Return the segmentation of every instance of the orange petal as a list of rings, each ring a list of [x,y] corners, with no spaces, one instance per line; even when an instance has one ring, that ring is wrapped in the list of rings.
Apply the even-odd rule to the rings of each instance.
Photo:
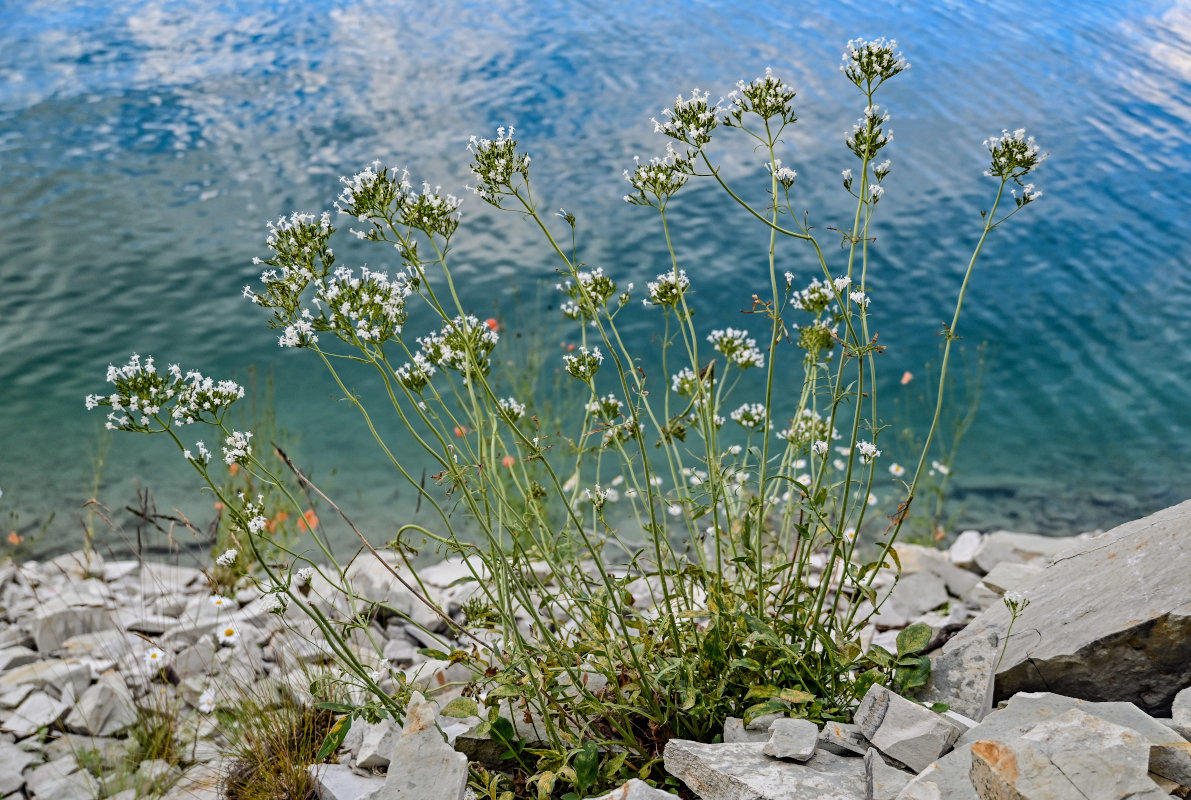
[[[905,371],[901,379],[901,384],[904,385],[908,384],[913,378],[913,374],[909,371]]]

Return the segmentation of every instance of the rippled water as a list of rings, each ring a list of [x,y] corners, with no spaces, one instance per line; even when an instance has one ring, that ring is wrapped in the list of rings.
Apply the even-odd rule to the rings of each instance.
[[[341,2],[201,4],[116,0],[99,3],[0,2],[0,412],[0,513],[16,512],[27,536],[56,514],[38,548],[44,552],[77,546],[98,419],[83,412],[82,397],[101,388],[105,366],[135,351],[243,380],[252,364],[274,368],[278,414],[294,453],[375,531],[409,515],[410,493],[382,466],[360,423],[304,353],[279,352],[258,313],[238,296],[263,248],[263,220],[330,205],[338,178],[378,156],[459,192],[468,181],[466,139],[511,122],[534,157],[535,181],[547,207],[561,206],[579,216],[585,259],[640,285],[665,263],[656,220],[622,202],[622,168],[663,148],[647,119],[695,85],[719,95],[770,65],[798,89],[800,117],[785,161],[799,171],[799,197],[820,233],[847,219],[837,172],[851,163],[841,139],[862,106],[836,68],[844,42],[855,36],[894,36],[914,66],[884,91],[896,135],[893,172],[875,231],[874,305],[889,399],[911,394],[895,381],[906,369],[923,376],[990,196],[981,140],[1003,128],[1027,127],[1051,155],[1036,178],[1045,198],[992,238],[973,282],[960,332],[968,345],[993,343],[980,414],[956,465],[958,524],[1064,532],[1111,525],[1190,496],[1191,256],[1186,220],[1191,216],[1191,4],[1184,2],[729,3]],[[685,266],[697,277],[697,304],[707,325],[737,324],[765,273],[763,235],[715,192],[695,189],[675,204]],[[508,332],[543,330],[535,288],[554,273],[549,254],[517,220],[495,217],[470,197],[457,255],[466,303],[501,318]],[[131,530],[125,511],[137,485],[151,487],[161,510],[177,507],[201,519],[209,503],[168,443],[118,434],[106,459],[99,496]],[[726,170],[741,183],[761,173],[746,147],[726,147]],[[782,267],[811,274],[807,253],[790,248]],[[637,313],[625,324],[645,340],[657,318]]]

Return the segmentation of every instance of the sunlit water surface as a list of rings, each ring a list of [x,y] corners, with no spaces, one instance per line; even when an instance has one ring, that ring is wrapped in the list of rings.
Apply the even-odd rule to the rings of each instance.
[[[379,541],[413,515],[413,492],[381,458],[361,422],[308,353],[282,350],[239,288],[255,279],[267,218],[330,206],[339,177],[378,157],[465,195],[468,136],[512,122],[534,158],[535,187],[546,208],[564,207],[579,218],[583,259],[640,286],[667,264],[656,216],[622,202],[624,167],[665,147],[647,120],[692,85],[721,95],[770,66],[798,89],[800,119],[782,159],[800,173],[795,196],[838,264],[831,227],[846,225],[849,211],[837,174],[854,163],[841,142],[863,103],[838,70],[839,54],[850,37],[894,36],[913,65],[883,92],[897,138],[887,152],[895,164],[874,230],[873,315],[885,353],[880,397],[891,420],[924,382],[992,190],[980,141],[1004,128],[1027,127],[1051,155],[1035,178],[1044,198],[991,238],[972,284],[960,332],[970,355],[981,341],[991,343],[979,416],[955,464],[954,525],[1066,533],[1116,524],[1190,496],[1191,280],[1187,219],[1191,218],[1191,5],[1185,2],[849,2],[789,3],[338,2],[203,4],[122,0],[94,3],[0,2],[0,486],[0,515],[15,513],[18,533],[31,537],[55,514],[35,553],[78,547],[101,414],[83,412],[83,395],[103,390],[104,369],[136,352],[246,381],[251,364],[272,370],[277,414],[289,449]],[[508,337],[535,334],[554,352],[570,331],[546,326],[555,261],[522,220],[495,215],[469,194],[454,259],[464,301],[481,316],[498,316]],[[674,203],[680,258],[694,279],[701,325],[760,328],[760,318],[740,315],[767,282],[764,231],[716,192],[696,188]],[[135,548],[135,519],[126,511],[140,486],[151,490],[158,508],[207,521],[212,503],[168,440],[113,435],[97,492],[121,532],[96,523],[105,548]],[[760,158],[738,140],[720,149],[730,179],[762,196]],[[646,344],[657,330],[658,316],[634,307],[622,318],[628,335]],[[397,266],[390,253],[343,244],[346,263]],[[786,246],[778,268],[814,275],[808,249]],[[912,457],[888,435],[885,460]],[[909,419],[921,428],[926,407],[909,403]],[[145,530],[141,546],[161,546],[162,534]],[[338,542],[350,541],[342,526],[326,526]],[[793,379],[776,393],[787,407]],[[893,500],[891,480],[878,494]]]

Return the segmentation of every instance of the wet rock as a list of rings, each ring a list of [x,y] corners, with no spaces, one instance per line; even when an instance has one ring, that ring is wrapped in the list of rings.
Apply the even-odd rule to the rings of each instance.
[[[1176,692],[1191,683],[1191,580],[1191,550],[1185,544],[1191,534],[1191,500],[1091,539],[1071,542],[1072,548],[1041,571],[1028,594],[1030,603],[1015,624],[997,675],[995,700],[1024,691],[1047,690],[1098,701],[1122,700],[1135,703],[1145,711],[1166,716]],[[1008,628],[1009,611],[998,603],[980,615],[944,647],[944,653]]]
[[[671,739],[664,749],[664,763],[666,771],[681,780],[703,800],[788,800],[805,797],[820,800],[863,800],[865,793],[864,765],[861,759],[843,757],[821,750],[803,764],[772,759],[763,754],[764,744],[703,744],[688,740]]]
[[[960,734],[959,727],[939,714],[899,696],[880,685],[874,685],[869,689],[856,711],[854,721],[871,744],[884,754],[905,764],[915,771],[921,771],[949,749]]]

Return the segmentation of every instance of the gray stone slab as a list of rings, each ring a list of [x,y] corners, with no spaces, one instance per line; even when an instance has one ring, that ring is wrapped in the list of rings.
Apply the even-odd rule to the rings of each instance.
[[[889,764],[885,760],[875,748],[869,748],[864,756],[866,787],[865,800],[893,800],[914,776],[914,774]]]
[[[22,773],[29,766],[39,760],[40,756],[26,751],[12,744],[6,743],[0,743],[0,796],[4,796],[19,790],[24,786],[25,780]]]
[[[790,800],[804,797],[819,800],[862,800],[866,794],[863,759],[841,757],[821,749],[805,764],[776,760],[763,755],[764,744],[704,744],[688,740],[672,739],[667,743],[664,753],[664,764],[667,771],[682,781],[703,800]]]
[[[67,716],[65,722],[66,727],[74,732],[99,736],[109,736],[136,724],[138,716],[132,695],[118,673],[108,672],[100,676],[97,682],[84,691]]]
[[[4,719],[3,727],[9,730],[19,737],[30,736],[57,723],[71,709],[68,704],[52,698],[44,692],[34,692]]]
[[[1171,718],[1172,722],[1171,727],[1180,733],[1186,738],[1191,739],[1191,687],[1180,690],[1172,703]]]
[[[442,800],[463,800],[467,786],[468,774],[468,758],[446,743],[436,723],[438,712],[437,704],[427,700],[415,692],[408,705],[401,733],[392,752],[388,773],[383,787],[373,796],[373,800],[422,800],[432,797]]]
[[[957,725],[936,712],[908,700],[879,685],[873,685],[865,695],[855,713],[854,721],[871,744],[882,753],[906,765],[917,772],[922,770],[948,750],[962,732]]]
[[[984,576],[981,581],[987,588],[999,595],[1003,595],[1007,592],[1027,592],[1044,568],[1040,565],[1003,562],[997,565]]]
[[[776,758],[804,762],[813,756],[817,748],[819,727],[809,720],[784,717],[773,722],[770,727],[770,737],[763,749],[764,754]]]
[[[858,727],[854,724],[827,721],[824,725],[819,737],[819,746],[839,755],[853,757],[862,757],[870,748],[870,744]]]
[[[1169,714],[1176,691],[1191,684],[1191,564],[1191,500],[1089,539],[1070,541],[1072,548],[1054,559],[1037,578],[1029,593],[1030,604],[1015,624],[996,678],[996,700],[1023,691],[1053,691],[1097,701],[1125,700],[1161,717]],[[994,604],[942,648],[945,653],[1008,627],[1009,613],[1003,604]]]
[[[742,719],[733,717],[725,718],[723,737],[724,743],[731,743],[768,742],[770,735],[768,731],[755,731],[746,729]]]
[[[675,795],[652,787],[648,784],[638,779],[632,779],[622,786],[606,794],[591,798],[591,800],[673,800]]]
[[[992,712],[978,725],[960,736],[952,750],[920,773],[899,795],[899,800],[924,800],[931,798],[950,800],[974,800],[978,797],[969,777],[971,766],[971,747],[975,742],[983,740],[1014,741],[1042,722],[1059,717],[1074,708],[1111,723],[1136,731],[1148,740],[1151,746],[1166,744],[1177,738],[1176,734],[1131,704],[1122,702],[1095,703],[1048,693],[1022,693],[1012,698],[1005,708]]]
[[[362,774],[352,770],[347,764],[318,764],[308,768],[319,800],[366,800],[374,796],[384,784],[384,777]]]

